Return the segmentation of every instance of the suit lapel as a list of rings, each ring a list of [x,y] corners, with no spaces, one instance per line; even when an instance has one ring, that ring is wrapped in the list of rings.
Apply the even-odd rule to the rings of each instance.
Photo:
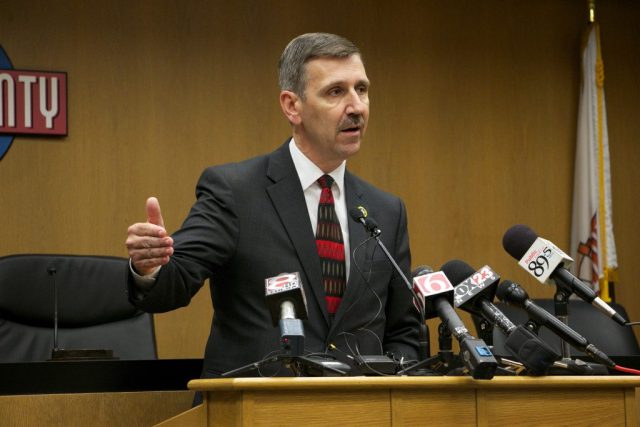
[[[300,182],[291,158],[287,142],[276,151],[270,155],[267,176],[274,182],[266,190],[297,253],[301,264],[308,281],[304,286],[310,288],[328,326],[329,319],[326,307],[320,260],[317,251],[304,195],[302,191]]]

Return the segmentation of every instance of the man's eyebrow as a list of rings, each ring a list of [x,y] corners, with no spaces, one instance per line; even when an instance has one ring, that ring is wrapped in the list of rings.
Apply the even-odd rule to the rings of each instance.
[[[329,82],[322,86],[323,89],[328,88],[335,86],[340,86],[344,85],[347,81],[343,79],[338,79]],[[360,80],[356,81],[355,86],[364,85],[368,87],[370,86],[370,81],[367,79],[358,79]]]

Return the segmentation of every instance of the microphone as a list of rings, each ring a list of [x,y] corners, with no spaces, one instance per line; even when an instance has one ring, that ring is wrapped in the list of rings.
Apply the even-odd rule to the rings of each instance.
[[[349,214],[352,219],[357,222],[362,224],[372,237],[376,237],[380,235],[381,231],[378,227],[376,221],[372,218],[368,216],[368,212],[366,208],[362,206],[358,206],[350,209]]]
[[[450,363],[453,358],[452,337],[451,332],[445,324],[442,321],[438,327],[438,354],[441,361],[447,365]],[[412,272],[412,279],[422,275],[433,273],[433,269],[428,266],[418,266]],[[424,294],[419,299],[424,302]],[[416,293],[420,292],[419,288],[415,288]],[[430,315],[431,317],[435,317],[435,315]]]
[[[459,343],[461,358],[465,366],[470,372],[474,379],[492,379],[498,364],[484,340],[473,337],[468,331],[452,306],[454,289],[447,277],[442,271],[438,271],[417,276],[413,278],[414,289],[419,297],[419,303],[423,305],[425,309],[426,318],[439,317]]]
[[[59,350],[58,343],[58,326],[59,322],[58,311],[58,299],[56,279],[55,276],[58,270],[54,267],[49,267],[47,270],[48,274],[52,277],[53,290],[54,308],[54,339],[52,353],[52,358],[57,354]]]
[[[582,351],[590,356],[595,360],[611,368],[615,367],[615,363],[603,352],[598,349],[585,338],[532,301],[525,290],[516,283],[506,280],[498,285],[497,294],[499,299],[510,304],[524,309],[529,315],[531,319],[542,326],[545,326],[563,339],[577,349]]]
[[[54,265],[47,268],[47,272],[51,278],[53,291],[54,308],[53,319],[53,347],[51,351],[51,361],[80,360],[116,359],[119,357],[113,357],[113,350],[107,349],[64,349],[59,347],[58,336],[59,325],[58,294],[58,288],[56,278],[58,271]]]
[[[419,333],[419,352],[420,360],[427,360],[430,356],[430,347],[429,334],[427,325],[423,315],[423,319],[421,319],[421,323]],[[412,275],[412,279],[417,276],[425,274],[432,273],[433,269],[429,266],[423,265],[414,269],[411,274]],[[423,313],[422,308],[419,306],[415,306],[422,315]],[[417,296],[414,300],[414,304],[418,304],[418,299]]]
[[[307,319],[307,305],[302,283],[298,272],[292,273],[282,273],[277,276],[265,279],[265,300],[270,312],[274,326],[279,325],[281,336],[280,342],[283,350],[293,356],[301,356],[304,352],[304,332],[301,319]]]
[[[487,318],[507,334],[507,335],[517,328],[492,302],[494,298],[497,285],[501,277],[488,266],[484,266],[477,272],[462,260],[453,260],[446,263],[442,266],[442,270],[445,274],[453,283],[457,283],[454,289],[454,303],[456,308],[460,308],[475,315]]]
[[[304,356],[304,333],[302,319],[307,319],[307,307],[305,295],[299,273],[282,273],[274,277],[265,279],[265,300],[270,312],[274,326],[280,324],[280,343],[283,354],[269,355],[257,362],[251,363],[221,374],[222,378],[233,376],[260,368],[264,365],[280,361],[296,375],[328,376],[339,375],[346,375],[351,368],[342,362],[313,357]]]
[[[505,347],[510,353],[519,358],[530,374],[543,376],[559,357],[551,347],[522,325],[516,326],[493,302],[500,276],[487,265],[476,271],[462,260],[452,260],[442,266],[442,270],[451,281],[458,284],[454,289],[454,299],[455,307],[484,318],[493,325],[497,326],[507,337]]]
[[[356,206],[358,207],[351,208],[349,212],[350,217],[356,222],[362,224],[369,233],[371,237],[375,238],[377,243],[383,251],[385,255],[407,287],[408,287],[417,302],[419,299],[415,292],[413,287],[403,272],[397,264],[379,237],[382,232],[378,227],[376,221],[369,217],[367,209],[362,206]],[[422,310],[420,314],[423,314]]]
[[[412,281],[413,285],[412,287],[412,291],[416,297],[414,302],[415,302],[420,306],[419,311],[422,311],[424,308],[424,295],[420,295],[420,289],[416,285],[414,280],[416,277],[430,274],[434,272],[433,268],[427,265],[421,265],[415,268],[414,268],[411,274]],[[430,317],[426,317],[426,312],[425,314],[425,319],[435,317],[435,315],[430,315]]]
[[[369,233],[371,238],[375,238],[376,242],[383,252],[411,293],[413,297],[414,303],[420,314],[419,341],[419,356],[421,360],[425,360],[430,356],[429,339],[429,332],[425,321],[424,305],[420,305],[420,300],[413,287],[402,270],[397,264],[379,237],[382,233],[374,219],[368,216],[368,210],[362,205],[349,209],[349,216],[356,222],[360,223]]]
[[[553,279],[556,285],[569,293],[574,293],[606,314],[621,325],[626,326],[628,322],[610,306],[599,297],[596,292],[571,273],[566,268],[573,260],[549,241],[538,236],[532,229],[525,225],[515,225],[506,231],[503,237],[503,247],[512,257],[519,261],[519,265],[542,283],[548,283],[548,278]]]

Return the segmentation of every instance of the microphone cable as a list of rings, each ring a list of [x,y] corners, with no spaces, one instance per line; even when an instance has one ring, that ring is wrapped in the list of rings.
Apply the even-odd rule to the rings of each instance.
[[[631,368],[623,367],[619,365],[616,365],[612,368],[620,372],[628,373],[636,375],[640,375],[640,370],[635,369]]]
[[[352,264],[358,272],[365,285],[374,296],[378,304],[378,310],[369,321],[357,329],[359,331],[363,331],[368,332],[375,336],[380,348],[380,354],[384,354],[384,351],[382,341],[378,335],[368,328],[379,316],[383,308],[382,300],[371,286],[369,280],[372,273],[371,269],[365,274],[356,261],[356,252],[375,237],[369,237],[366,239],[353,249],[352,254]],[[346,335],[351,335],[357,342],[358,338],[354,333],[343,331],[336,336],[345,335],[345,342],[347,345],[353,356],[359,355],[351,349]],[[362,293],[346,310],[344,314],[346,316],[349,311],[362,299]],[[371,257],[373,258],[377,249],[377,244],[373,250]],[[373,264],[372,262],[371,268],[373,268]]]
[[[261,371],[261,368],[269,366],[267,362],[273,362],[277,361],[277,357],[281,355],[283,351],[279,349],[270,352],[265,355],[262,359],[258,361],[253,363],[253,365],[256,369],[260,377],[265,378],[269,378],[278,376],[284,365],[280,364],[273,374],[269,375]],[[262,363],[265,363],[265,365],[261,366]]]

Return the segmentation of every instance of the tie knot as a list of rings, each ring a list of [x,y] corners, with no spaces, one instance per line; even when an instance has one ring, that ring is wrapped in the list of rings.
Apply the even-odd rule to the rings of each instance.
[[[321,188],[325,189],[326,188],[331,188],[332,184],[333,184],[334,180],[330,175],[325,174],[317,180],[317,181],[321,187]]]

